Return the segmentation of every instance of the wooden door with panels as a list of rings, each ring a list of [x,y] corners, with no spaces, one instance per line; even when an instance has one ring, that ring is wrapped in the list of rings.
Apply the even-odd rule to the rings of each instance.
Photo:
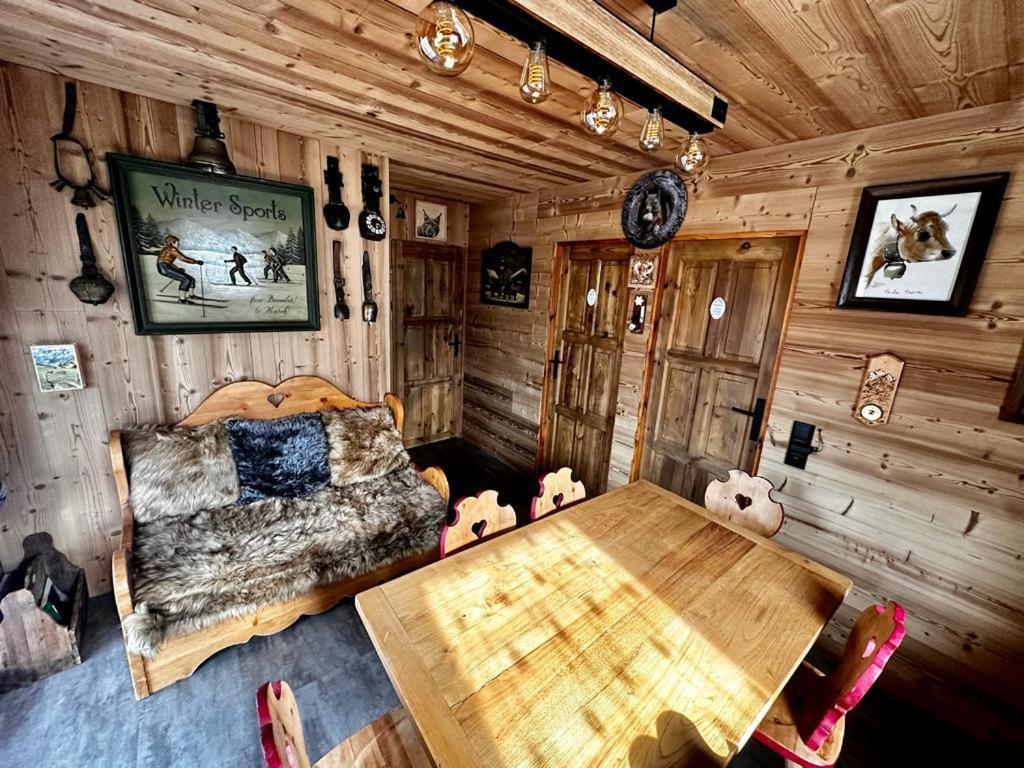
[[[461,435],[463,365],[462,342],[464,335],[464,283],[465,249],[461,247],[395,239],[392,243],[393,338],[394,388],[401,398],[405,409],[403,440],[408,447]]]
[[[576,479],[582,480],[588,496],[603,492],[607,485],[624,337],[629,307],[628,273],[633,247],[622,241],[562,245],[561,258],[554,288],[556,310],[549,322],[548,360],[545,372],[542,428],[539,451],[540,470],[545,471],[565,466],[573,468]]]
[[[760,452],[800,244],[798,236],[765,238],[675,241],[668,247],[665,280],[642,445],[639,476],[701,504],[708,483],[738,468],[753,474]]]

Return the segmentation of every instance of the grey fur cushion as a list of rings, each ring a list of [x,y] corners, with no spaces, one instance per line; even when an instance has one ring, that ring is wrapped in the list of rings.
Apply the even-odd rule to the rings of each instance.
[[[167,517],[137,527],[133,569],[136,610],[122,622],[128,651],[150,656],[167,637],[211,625],[225,618],[249,614],[262,607],[303,594],[312,588],[370,571],[437,546],[447,504],[408,462],[403,468],[380,478],[339,489],[328,486],[304,498],[279,498],[203,511],[189,516]]]
[[[315,492],[328,483],[329,475],[325,429],[317,413],[303,413],[282,418],[264,420],[230,419],[225,424],[229,445],[236,465],[240,490],[237,503],[242,504],[274,497],[299,497]]]
[[[321,415],[327,436],[331,484],[338,488],[380,477],[408,464],[410,460],[395,424],[391,409],[386,406],[377,406],[369,408],[334,409],[322,411]]]
[[[145,523],[165,518],[191,515],[199,510],[220,507],[235,502],[239,493],[238,477],[223,424],[214,423],[197,427],[174,427],[160,426],[131,429],[122,432],[122,445],[126,459],[129,478],[130,497],[136,522]]]

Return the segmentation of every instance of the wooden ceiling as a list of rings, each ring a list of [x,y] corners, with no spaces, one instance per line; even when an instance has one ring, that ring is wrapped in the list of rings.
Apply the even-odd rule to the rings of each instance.
[[[0,58],[183,104],[202,96],[248,119],[297,132],[334,138],[392,156],[392,183],[407,189],[477,201],[669,164],[683,132],[670,127],[669,149],[651,157],[635,145],[646,112],[636,107],[614,139],[592,139],[578,127],[578,104],[594,85],[563,67],[553,65],[554,95],[539,107],[523,103],[515,90],[526,48],[478,22],[478,50],[469,71],[455,79],[433,75],[418,60],[412,35],[416,14],[429,0],[0,0]],[[1024,2],[1007,0],[680,0],[678,8],[658,18],[655,42],[728,96],[730,108],[726,127],[710,139],[717,155],[1024,97]],[[640,0],[596,0],[637,29],[649,30],[650,9]]]

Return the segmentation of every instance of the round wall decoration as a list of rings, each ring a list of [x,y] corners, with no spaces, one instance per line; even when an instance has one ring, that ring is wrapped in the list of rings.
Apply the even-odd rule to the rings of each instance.
[[[680,228],[687,210],[687,191],[683,182],[675,172],[668,170],[658,170],[647,174],[638,179],[626,196],[622,211],[622,229],[628,241],[639,248],[655,248],[670,240]]]

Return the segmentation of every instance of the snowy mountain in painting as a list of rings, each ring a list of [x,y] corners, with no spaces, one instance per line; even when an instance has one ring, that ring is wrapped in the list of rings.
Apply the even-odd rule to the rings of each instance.
[[[186,219],[177,219],[160,223],[161,228],[178,237],[180,241],[179,247],[186,253],[191,250],[225,253],[230,253],[233,245],[244,253],[257,253],[277,243],[276,239],[265,240],[250,233],[238,230],[217,232]],[[272,235],[281,235],[275,231]]]

